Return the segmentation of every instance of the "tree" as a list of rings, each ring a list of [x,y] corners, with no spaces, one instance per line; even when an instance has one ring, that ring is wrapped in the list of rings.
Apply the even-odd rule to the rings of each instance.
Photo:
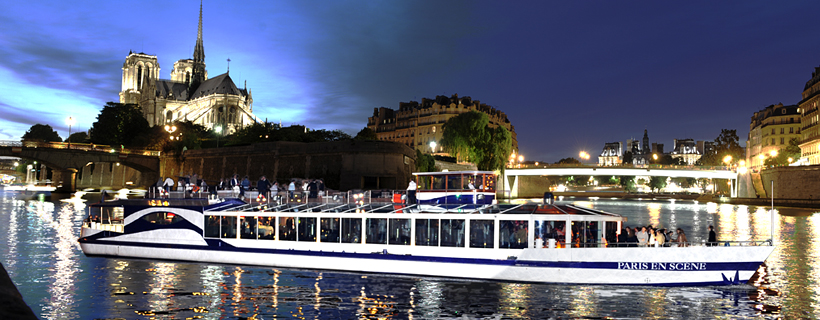
[[[624,190],[628,192],[632,192],[636,191],[635,176],[621,176],[619,180],[619,184]]]
[[[356,140],[378,140],[378,137],[375,131],[367,127],[365,127],[357,133],[357,135],[353,138]]]
[[[560,161],[555,162],[555,164],[580,164],[582,163],[578,160],[572,157],[568,157],[570,158],[565,158],[558,160]]]
[[[443,137],[441,143],[447,151],[457,159],[463,159],[475,163],[479,170],[490,170],[503,169],[512,148],[512,137],[508,130],[502,127],[489,128],[489,117],[485,114],[474,110],[451,118],[443,125]]]
[[[435,164],[435,160],[433,156],[429,154],[423,154],[420,150],[416,149],[416,163],[415,161],[416,168],[416,172],[429,172],[436,171]]]
[[[23,140],[41,140],[47,142],[62,142],[62,139],[56,131],[48,124],[44,125],[39,123],[32,126],[22,137]]]
[[[799,145],[799,141],[796,137],[789,140],[789,144],[784,148],[779,151],[776,157],[771,157],[766,159],[764,164],[768,167],[775,166],[785,166],[795,161],[801,157],[801,151]],[[788,160],[791,159],[791,162]]]
[[[97,121],[92,124],[91,131],[91,143],[104,144],[115,146],[131,146],[133,140],[149,131],[150,127],[143,115],[140,107],[135,104],[125,104],[109,102],[103,108],[97,117]]]
[[[723,164],[724,157],[728,155],[735,161],[741,160],[745,153],[744,148],[739,145],[739,139],[737,135],[736,130],[722,129],[720,135],[714,140],[713,149],[710,151],[705,151],[701,158],[699,160],[699,165],[714,166],[718,166]]]
[[[654,176],[653,175],[650,179],[649,184],[650,189],[654,192],[658,192],[662,189],[666,187],[667,183],[666,182],[666,177]]]
[[[66,142],[79,143],[84,143],[89,137],[87,133],[82,131],[80,132],[76,132],[70,135],[66,140]]]

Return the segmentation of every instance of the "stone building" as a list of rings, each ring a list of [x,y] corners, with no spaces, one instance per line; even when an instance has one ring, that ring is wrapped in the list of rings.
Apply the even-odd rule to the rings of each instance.
[[[175,62],[171,74],[171,79],[159,79],[160,67],[156,55],[130,52],[123,65],[122,90],[119,95],[120,103],[129,103],[138,104],[142,109],[145,117],[151,126],[160,125],[173,121],[190,121],[212,129],[220,127],[225,135],[256,121],[251,109],[253,102],[251,91],[245,87],[239,89],[229,75],[225,73],[209,79],[205,64],[205,58],[202,34],[202,5],[200,5],[199,23],[193,59],[183,59]]]
[[[673,159],[682,159],[682,163],[689,165],[693,165],[701,158],[702,154],[698,150],[698,146],[696,142],[692,139],[673,139],[673,150],[670,154]]]
[[[748,167],[756,168],[761,166],[765,163],[765,159],[770,156],[772,151],[779,151],[787,146],[790,140],[794,138],[801,139],[801,119],[800,108],[796,105],[785,106],[781,103],[775,105],[771,105],[762,110],[755,112],[751,119],[749,136],[746,145],[746,162]]]
[[[598,157],[598,161],[600,166],[617,166],[622,164],[623,158],[623,147],[622,142],[612,142],[610,143],[606,143],[602,152]]]
[[[802,93],[802,100],[798,103],[800,116],[801,139],[800,148],[803,162],[812,165],[820,164],[820,128],[818,125],[820,114],[818,107],[820,103],[820,73],[820,67],[816,67],[811,79],[807,82]]]
[[[472,100],[469,96],[460,98],[456,94],[450,97],[444,96],[438,96],[434,99],[423,98],[421,103],[415,101],[405,102],[400,102],[398,110],[382,107],[374,109],[373,116],[368,118],[368,128],[376,132],[379,140],[398,142],[426,153],[443,153],[443,147],[440,142],[443,136],[442,126],[449,119],[459,114],[471,111],[483,112],[489,116],[489,126],[494,128],[501,125],[510,132],[512,137],[512,150],[518,150],[517,137],[514,127],[510,122],[505,113],[490,106],[482,103],[478,100]],[[434,151],[430,142],[436,142]]]

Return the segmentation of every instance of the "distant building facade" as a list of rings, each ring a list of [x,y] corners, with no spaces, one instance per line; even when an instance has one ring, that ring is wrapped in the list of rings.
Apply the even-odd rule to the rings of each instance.
[[[460,114],[472,111],[477,111],[487,114],[489,118],[489,126],[494,128],[500,126],[506,128],[512,135],[512,150],[518,150],[517,137],[514,127],[505,113],[490,106],[482,103],[478,100],[472,100],[469,96],[460,97],[456,94],[450,97],[444,96],[438,96],[434,99],[423,98],[421,103],[415,101],[405,102],[400,102],[398,110],[382,107],[374,108],[373,116],[368,118],[367,127],[375,132],[379,140],[398,142],[419,150],[425,153],[439,153],[444,152],[441,142],[443,135],[442,127],[447,120]],[[436,142],[435,150],[431,149],[430,142]]]
[[[151,126],[160,125],[173,121],[191,121],[211,129],[220,127],[225,134],[229,134],[242,127],[249,125],[255,121],[252,108],[253,100],[250,90],[246,88],[239,89],[227,73],[209,79],[204,60],[205,56],[202,38],[202,6],[200,6],[199,24],[193,59],[183,59],[174,63],[170,80],[159,78],[160,67],[156,56],[139,53],[130,52],[123,65],[122,90],[119,95],[120,103],[130,103],[137,104],[143,109],[143,114]]]
[[[771,105],[762,110],[755,112],[751,119],[749,130],[749,136],[746,145],[746,158],[747,166],[752,167],[758,167],[763,166],[767,157],[769,157],[772,151],[779,151],[787,146],[790,140],[794,138],[801,140],[801,108],[796,105],[785,106],[781,103],[775,105]]]
[[[685,164],[689,165],[693,165],[701,158],[702,154],[698,150],[698,144],[692,139],[674,139],[674,143],[673,150],[670,154],[673,159],[680,159]]]
[[[623,142],[612,142],[610,143],[606,143],[602,152],[598,157],[599,165],[602,166],[617,166],[622,164],[623,158]]]
[[[799,103],[801,138],[800,148],[802,160],[808,164],[813,165],[820,164],[820,128],[818,125],[820,113],[817,109],[820,105],[820,67],[816,67],[811,79],[807,82],[802,93],[802,99]]]

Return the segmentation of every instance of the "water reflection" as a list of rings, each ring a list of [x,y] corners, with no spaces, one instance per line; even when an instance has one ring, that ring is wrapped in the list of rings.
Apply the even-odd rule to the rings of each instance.
[[[806,318],[820,312],[820,215],[811,210],[780,209],[772,222],[769,208],[680,201],[582,201],[576,203],[628,216],[627,226],[652,225],[670,228],[683,228],[692,241],[702,241],[708,236],[707,225],[714,224],[719,240],[765,240],[770,238],[773,224],[778,247],[749,286],[698,288],[576,286],[470,281],[264,268],[259,267],[152,261],[135,259],[87,258],[78,250],[76,241],[84,204],[54,201],[21,200],[3,196],[0,219],[0,233],[7,238],[1,249],[4,264],[26,299],[40,317],[46,319],[73,318],[199,318],[206,319],[235,318],[288,318],[311,319],[338,318],[577,318],[693,318],[702,317],[753,318],[761,315],[788,318]]]

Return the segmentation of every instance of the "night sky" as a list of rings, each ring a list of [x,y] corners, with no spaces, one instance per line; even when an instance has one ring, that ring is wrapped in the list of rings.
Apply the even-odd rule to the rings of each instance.
[[[663,143],[667,152],[675,139],[713,140],[723,128],[737,129],[743,146],[752,114],[774,103],[796,104],[815,67],[820,65],[820,28],[816,24],[820,1],[727,1],[204,1],[203,34],[207,69],[211,77],[226,72],[229,57],[231,76],[240,88],[246,80],[254,99],[254,112],[261,120],[304,125],[314,129],[341,129],[353,135],[365,126],[375,107],[397,108],[400,102],[445,95],[470,96],[505,112],[516,129],[521,153],[529,160],[553,162],[586,150],[595,162],[605,143],[642,137],[647,128],[651,142]],[[200,1],[180,1],[5,1],[0,16],[0,140],[18,140],[33,123],[51,124],[65,139],[68,128],[64,120],[71,115],[79,120],[72,130],[87,130],[106,101],[118,101],[124,59],[130,50],[158,56],[161,78],[169,80],[174,61],[193,57]]]

